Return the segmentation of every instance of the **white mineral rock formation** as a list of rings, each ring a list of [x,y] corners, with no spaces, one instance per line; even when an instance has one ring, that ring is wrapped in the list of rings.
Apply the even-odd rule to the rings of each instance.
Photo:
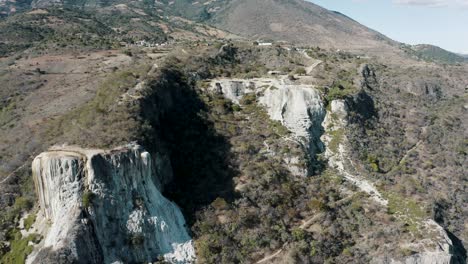
[[[254,79],[217,79],[212,81],[211,86],[211,90],[238,104],[244,95],[248,93],[256,93],[258,99],[258,103],[265,107],[271,119],[279,122],[292,132],[291,137],[283,138],[285,140],[291,140],[300,145],[309,153],[310,157],[314,157],[315,154],[323,151],[323,145],[319,137],[323,134],[322,122],[325,116],[325,112],[320,94],[313,86],[309,85],[287,84],[288,81],[284,79],[264,78],[258,78]],[[308,169],[298,165],[299,157],[290,156],[284,159],[290,172],[295,176],[305,176],[309,174]]]
[[[216,92],[220,93],[225,97],[236,103],[247,93],[255,92],[257,94],[259,103],[265,106],[269,115],[272,120],[280,121],[286,128],[291,131],[296,140],[302,143],[308,149],[309,153],[314,154],[324,149],[319,138],[323,132],[322,123],[325,116],[325,112],[320,94],[312,85],[304,85],[286,84],[286,80],[280,79],[258,78],[256,79],[218,79],[213,81],[211,85],[211,89]]]
[[[167,158],[153,158],[138,145],[132,144],[111,151],[93,150],[86,150],[70,147],[57,148],[41,154],[32,162],[33,175],[42,213],[50,223],[50,227],[44,233],[45,238],[29,257],[27,263],[51,263],[64,258],[79,261],[76,263],[139,263],[156,261],[161,255],[170,263],[192,263],[195,259],[194,247],[185,226],[185,221],[181,212],[177,205],[163,197],[161,189],[167,173]]]
[[[322,100],[318,91],[311,86],[301,85],[282,85],[278,87],[269,87],[263,91],[263,95],[259,99],[260,104],[265,106],[271,119],[279,121],[292,132],[296,139],[304,143],[310,154],[314,154],[323,150],[323,146],[320,137],[323,133],[322,122],[325,116]]]

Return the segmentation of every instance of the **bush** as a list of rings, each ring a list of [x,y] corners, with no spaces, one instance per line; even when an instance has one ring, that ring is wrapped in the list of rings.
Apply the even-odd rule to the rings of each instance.
[[[95,194],[88,190],[83,193],[82,201],[83,207],[87,208],[92,205],[93,201],[95,197]]]
[[[40,235],[32,234],[26,237],[22,238],[20,231],[16,229],[11,229],[8,235],[10,244],[10,251],[4,255],[0,261],[0,263],[17,264],[21,264],[25,263],[27,256],[33,251],[33,246],[29,245],[29,242],[38,243],[41,239]]]
[[[20,211],[27,211],[31,209],[33,205],[33,203],[30,199],[23,197],[17,197],[15,201],[14,208]]]
[[[305,68],[301,67],[299,69],[298,67],[295,71],[296,74],[301,75],[305,75],[306,73],[306,72]]]
[[[32,226],[36,220],[36,214],[32,213],[34,214],[30,214],[24,221],[24,228],[27,230],[29,230]]]

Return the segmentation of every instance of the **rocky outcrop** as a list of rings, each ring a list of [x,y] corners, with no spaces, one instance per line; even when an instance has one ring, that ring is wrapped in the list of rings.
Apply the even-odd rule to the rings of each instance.
[[[388,203],[373,185],[362,176],[355,171],[351,160],[348,155],[345,143],[346,139],[345,133],[345,129],[348,123],[348,110],[349,112],[348,104],[343,100],[335,100],[330,103],[330,110],[327,114],[323,124],[327,132],[321,137],[326,146],[325,155],[328,160],[329,166],[338,170],[342,176],[368,194],[377,202],[385,207]]]
[[[281,122],[287,128],[291,131],[295,139],[303,144],[312,155],[323,150],[323,146],[319,138],[323,132],[322,122],[325,116],[325,112],[322,100],[318,91],[313,86],[309,85],[287,84],[286,80],[278,79],[259,78],[250,80],[240,79],[219,79],[212,82],[212,90],[237,103],[245,94],[255,92],[258,98],[258,102],[266,108],[271,119]]]
[[[284,79],[262,78],[254,79],[217,79],[212,81],[211,86],[211,90],[238,104],[244,95],[250,93],[256,93],[258,103],[264,107],[272,120],[278,121],[291,132],[291,137],[282,137],[282,140],[290,140],[299,145],[307,152],[310,159],[314,159],[316,154],[323,151],[323,145],[320,138],[323,132],[322,122],[325,116],[325,112],[322,100],[318,91],[312,85],[302,85],[290,83]],[[290,156],[283,159],[293,176],[305,176],[311,174],[312,170],[298,165],[300,157],[294,156]]]
[[[172,263],[189,263],[195,260],[194,249],[186,228],[183,216],[177,205],[167,199],[160,193],[167,176],[168,159],[159,157],[153,157],[140,146],[133,144],[109,151],[97,150],[87,150],[71,147],[55,148],[36,157],[32,166],[34,179],[42,216],[51,224],[43,231],[45,238],[28,258],[28,263],[57,263],[61,261],[71,261],[77,263],[133,263],[152,262],[161,257]]]
[[[301,85],[284,85],[277,87],[270,87],[265,90],[259,100],[260,104],[265,106],[271,119],[279,121],[292,132],[296,138],[305,144],[309,154],[314,155],[319,152],[323,151],[323,145],[319,138],[323,133],[322,123],[325,116],[325,110],[319,92],[311,86]]]

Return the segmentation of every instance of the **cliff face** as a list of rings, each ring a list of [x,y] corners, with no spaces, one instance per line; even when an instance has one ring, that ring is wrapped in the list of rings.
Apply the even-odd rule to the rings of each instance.
[[[59,149],[53,149],[38,156],[33,163],[33,175],[43,216],[51,225],[44,230],[45,239],[28,258],[28,263],[55,263],[62,260],[73,261],[80,263],[128,263],[156,261],[159,256],[172,263],[188,263],[194,261],[195,255],[191,239],[187,232],[183,216],[178,206],[161,195],[162,184],[170,174],[168,160],[163,157],[154,157],[137,145],[130,145],[109,151],[95,150],[86,150],[68,147]]]
[[[243,96],[249,93],[255,93],[260,104],[265,107],[270,118],[271,119],[279,122],[292,132],[290,137],[284,139],[295,141],[301,145],[311,158],[324,150],[320,137],[323,133],[322,123],[325,117],[325,109],[319,92],[312,85],[289,84],[287,80],[283,79],[275,79],[261,78],[252,80],[232,79],[222,79],[212,81],[211,89],[237,104],[238,105]],[[294,175],[307,175],[309,172],[293,166],[298,157],[290,157],[290,160],[286,162],[292,165],[288,167]]]

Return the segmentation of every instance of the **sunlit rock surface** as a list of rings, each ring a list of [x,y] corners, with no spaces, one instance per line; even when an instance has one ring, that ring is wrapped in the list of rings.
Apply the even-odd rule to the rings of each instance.
[[[28,263],[57,263],[61,261],[74,261],[78,263],[136,263],[157,261],[160,256],[172,263],[192,263],[195,259],[195,254],[191,239],[187,231],[182,213],[176,204],[166,199],[161,193],[162,184],[171,176],[167,169],[168,158],[154,157],[137,145],[130,145],[109,151],[97,150],[87,150],[71,147],[56,148],[41,154],[35,159],[32,166],[34,179],[41,209],[41,214],[51,224],[43,231],[45,238],[28,258]]]
[[[309,153],[314,154],[323,150],[323,147],[320,138],[323,132],[322,123],[325,116],[325,111],[320,94],[312,85],[292,84],[283,79],[257,78],[255,79],[217,79],[212,82],[211,89],[236,103],[242,98],[245,94],[255,92],[258,98],[258,102],[265,107],[271,119],[281,122],[287,128],[291,131],[294,138],[302,143],[308,149]]]

